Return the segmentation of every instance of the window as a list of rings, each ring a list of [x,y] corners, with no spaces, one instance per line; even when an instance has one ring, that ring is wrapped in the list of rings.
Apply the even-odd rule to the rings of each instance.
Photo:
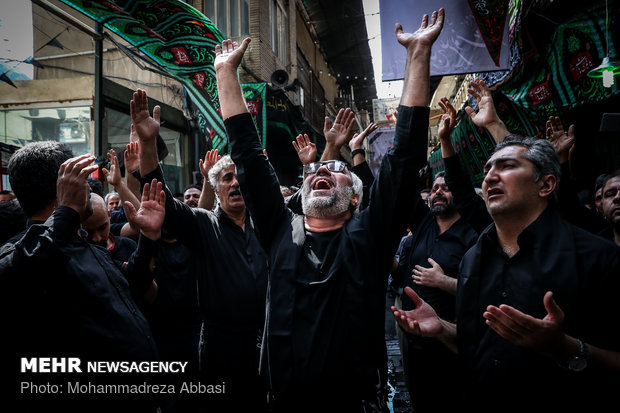
[[[66,106],[58,108],[35,108],[19,110],[6,110],[0,111],[0,142],[20,147],[35,141],[52,140],[67,143],[76,156],[90,152],[91,133],[90,124],[90,106],[81,106],[71,107]]]
[[[217,27],[225,37],[237,37],[249,35],[249,0],[207,0],[205,3],[205,14]]]
[[[270,21],[271,41],[272,49],[276,55],[284,65],[288,65],[288,20],[286,12],[281,0],[271,0],[270,7]]]

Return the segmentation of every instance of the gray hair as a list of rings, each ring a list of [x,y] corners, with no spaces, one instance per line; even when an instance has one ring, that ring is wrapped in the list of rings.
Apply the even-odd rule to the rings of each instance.
[[[219,175],[221,171],[231,166],[236,166],[229,155],[225,155],[219,160],[215,163],[213,167],[209,170],[208,174],[208,178],[211,185],[214,190],[217,189]]]
[[[354,173],[350,171],[352,181],[353,195],[358,195],[359,197],[359,201],[357,205],[351,212],[353,213],[359,210],[359,206],[361,205],[363,196],[363,184],[360,178]]]
[[[115,196],[119,198],[120,200],[120,195],[116,192],[109,192],[109,193],[105,195],[104,201],[107,207],[108,203],[108,201],[111,197]]]
[[[556,177],[556,187],[550,198],[551,203],[557,202],[557,195],[561,174],[561,169],[559,159],[556,151],[552,144],[547,140],[521,136],[516,134],[508,134],[506,138],[498,143],[495,149],[494,153],[504,148],[511,146],[521,146],[528,150],[521,156],[532,163],[534,167],[534,182],[538,182],[543,176],[552,175]]]

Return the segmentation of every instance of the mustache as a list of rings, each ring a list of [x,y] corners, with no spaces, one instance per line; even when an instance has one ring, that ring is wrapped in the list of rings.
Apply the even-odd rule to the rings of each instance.
[[[235,189],[231,189],[228,194],[229,196],[240,195],[241,195],[241,193],[239,189],[237,188],[233,188]]]
[[[442,196],[439,195],[437,196],[432,200],[432,204],[433,204],[438,201],[443,201],[447,203],[448,202],[447,198],[446,198]]]

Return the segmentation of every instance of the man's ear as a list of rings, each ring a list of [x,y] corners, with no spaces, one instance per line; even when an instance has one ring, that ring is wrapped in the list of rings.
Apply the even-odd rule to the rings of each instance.
[[[358,194],[354,194],[351,199],[350,203],[352,207],[357,208],[359,205],[360,200],[360,196]]]
[[[556,176],[552,174],[550,174],[542,177],[539,182],[540,183],[539,194],[541,198],[549,197],[553,193],[556,188],[558,182]]]

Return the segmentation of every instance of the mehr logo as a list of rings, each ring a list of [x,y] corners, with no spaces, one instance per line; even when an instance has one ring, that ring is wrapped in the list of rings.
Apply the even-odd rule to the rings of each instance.
[[[70,373],[74,372],[81,373],[82,371],[80,367],[81,361],[79,358],[61,358],[50,357],[46,358],[21,358],[21,372],[24,373],[28,372],[39,373],[63,373],[67,372]]]

